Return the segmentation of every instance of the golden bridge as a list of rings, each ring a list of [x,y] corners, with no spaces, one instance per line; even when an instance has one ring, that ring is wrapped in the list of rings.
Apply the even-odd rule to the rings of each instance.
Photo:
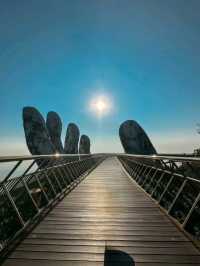
[[[175,265],[188,266],[200,265],[199,239],[200,235],[200,180],[196,177],[186,175],[182,169],[186,166],[193,169],[195,165],[200,165],[200,159],[187,156],[172,156],[166,155],[146,156],[119,154],[94,154],[90,155],[72,155],[5,157],[0,157],[0,167],[6,164],[9,171],[3,174],[0,189],[0,243],[1,265],[8,266],[34,266],[41,265],[56,266],[79,265],[83,266],[98,265],[171,266]],[[24,171],[19,173],[20,166]]]

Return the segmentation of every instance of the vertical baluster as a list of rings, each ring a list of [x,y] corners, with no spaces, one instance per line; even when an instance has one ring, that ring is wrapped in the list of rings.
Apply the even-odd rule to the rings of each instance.
[[[8,198],[8,199],[10,202],[15,212],[16,213],[19,220],[23,228],[25,225],[25,223],[15,203],[9,191],[5,185],[6,184],[1,185],[3,186],[4,191]]]
[[[137,177],[136,182],[139,183],[140,181],[141,176],[144,176],[147,171],[148,169],[149,171],[149,167],[145,165],[143,169],[142,167],[142,170],[138,176]]]
[[[177,193],[174,199],[169,207],[167,211],[169,212],[167,213],[170,213],[173,207],[176,202],[176,201],[184,188],[187,182],[187,179],[185,179]]]
[[[146,181],[147,181],[150,174],[152,170],[152,167],[150,167],[149,171],[147,173],[145,178],[144,179],[144,180],[141,185],[143,187]]]
[[[163,197],[168,189],[174,178],[173,174],[172,174],[169,180],[169,181],[165,187],[165,188],[158,201],[160,203]]]
[[[158,169],[155,169],[155,171],[153,175],[150,180],[149,184],[147,185],[146,192],[148,189],[149,188],[151,187],[151,183],[152,183],[155,177],[158,172]]]
[[[152,191],[151,194],[152,197],[154,193],[158,187],[165,173],[166,172],[161,172],[161,176],[160,177],[156,183],[156,185]]]
[[[184,221],[182,225],[182,227],[185,227],[188,222],[189,219],[192,213],[200,200],[200,191],[196,198],[191,208]]]
[[[137,183],[138,178],[142,172],[145,167],[145,165],[141,165],[141,163],[139,169],[138,167],[138,172],[136,173],[135,178],[134,178]]]
[[[27,192],[37,212],[41,211],[39,209],[39,207],[33,198],[28,187],[26,182],[22,176],[22,181]]]

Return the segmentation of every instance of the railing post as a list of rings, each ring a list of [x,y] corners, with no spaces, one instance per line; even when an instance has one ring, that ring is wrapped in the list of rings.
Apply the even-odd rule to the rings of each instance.
[[[159,204],[160,203],[163,197],[170,185],[174,178],[174,176],[172,175],[164,190],[159,199],[158,200]]]
[[[146,176],[145,176],[143,181],[141,185],[143,187],[146,181],[147,181],[152,169],[152,168],[151,166],[149,170],[147,174],[146,172]]]
[[[56,198],[57,195],[57,192],[55,190],[53,185],[46,172],[44,174],[46,179],[48,182]]]
[[[36,180],[39,185],[40,189],[42,190],[43,194],[49,204],[50,200],[46,192],[39,179],[37,175],[37,173],[35,176]]]
[[[190,217],[196,206],[200,200],[200,191],[196,198],[191,208],[184,221],[182,225],[182,227],[185,227]]]
[[[151,196],[153,196],[153,195],[161,181],[165,173],[166,172],[162,172],[160,177],[156,183],[156,184],[154,188],[151,193]]]
[[[152,183],[155,177],[158,172],[158,169],[155,169],[155,171],[152,177],[151,178],[151,179],[148,185],[146,190],[149,190],[147,189],[151,187],[151,183]]]
[[[7,196],[15,212],[16,213],[19,220],[23,228],[25,225],[25,223],[15,203],[10,193],[4,184],[3,183],[3,188],[5,192],[5,193]]]
[[[185,179],[178,191],[174,199],[169,207],[167,211],[169,212],[167,213],[170,213],[176,201],[181,193],[187,182],[187,180]]]
[[[139,184],[141,176],[141,175],[144,176],[145,179],[145,175],[147,171],[148,169],[149,171],[149,167],[145,165],[144,164],[144,169],[145,167],[144,171],[141,171],[139,175],[137,177],[136,182]]]
[[[138,172],[136,174],[135,178],[134,178],[137,183],[138,178],[142,172],[144,170],[142,169],[146,167],[144,165],[140,165],[139,169],[138,167]]]
[[[33,204],[37,211],[38,213],[40,211],[39,208],[36,203],[32,196],[26,183],[23,177],[22,176],[22,181],[27,192]]]

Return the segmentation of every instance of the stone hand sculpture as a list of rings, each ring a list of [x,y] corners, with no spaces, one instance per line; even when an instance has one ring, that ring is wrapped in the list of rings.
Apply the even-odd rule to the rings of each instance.
[[[119,132],[119,136],[125,152],[130,154],[134,154],[149,155],[156,154],[156,151],[145,131],[143,129],[136,121],[132,120],[128,120],[124,122],[120,125]]]
[[[78,148],[79,136],[80,134],[79,129],[77,125],[73,123],[69,123],[69,124],[67,128],[66,136],[65,141],[64,152],[67,154],[77,154],[78,152]]]
[[[61,140],[62,126],[62,122],[59,116],[56,112],[55,112],[52,111],[47,114],[46,126],[48,130],[48,131],[51,141],[53,144],[57,153],[64,153],[64,149]]]
[[[50,139],[46,126],[45,121],[40,113],[36,108],[32,107],[24,107],[23,110],[23,123],[26,141],[29,150],[32,155],[38,155],[53,154],[55,153],[55,149]]]
[[[79,154],[90,154],[90,138],[86,135],[82,135],[80,139],[79,146]]]

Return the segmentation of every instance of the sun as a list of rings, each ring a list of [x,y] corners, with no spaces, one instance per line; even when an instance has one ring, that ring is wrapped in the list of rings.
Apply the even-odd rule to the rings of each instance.
[[[95,104],[95,108],[96,108],[98,112],[102,112],[106,110],[106,106],[107,107],[105,102],[101,100],[97,100],[97,102]]]
[[[90,111],[99,118],[109,114],[112,108],[112,102],[110,98],[108,96],[104,95],[99,95],[94,97],[93,97],[90,102],[89,107],[90,107]]]

